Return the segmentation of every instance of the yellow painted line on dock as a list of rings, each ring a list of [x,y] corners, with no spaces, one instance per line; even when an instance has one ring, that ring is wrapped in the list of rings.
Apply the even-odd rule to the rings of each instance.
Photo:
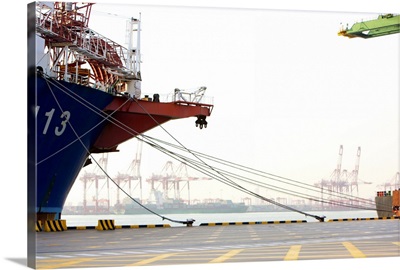
[[[395,245],[396,245],[400,246],[400,242],[391,242]]]
[[[232,250],[221,256],[217,258],[210,261],[209,263],[220,263],[225,261],[238,254],[244,250],[242,249],[238,249],[236,250]]]
[[[41,268],[43,269],[52,269],[63,268],[67,268],[78,265],[79,264],[84,263],[95,260],[95,258],[79,258],[81,259],[77,259],[71,260],[69,259],[62,263],[52,264],[51,265],[47,265],[44,267]]]
[[[86,226],[76,226],[76,230],[86,230]]]
[[[159,246],[163,244],[164,243],[158,242],[157,243],[153,243],[147,245],[149,246]]]
[[[356,247],[351,243],[349,242],[343,242],[342,244],[350,253],[354,258],[366,258],[366,255],[362,252]]]
[[[293,245],[295,246],[291,246],[291,247],[287,253],[284,259],[285,260],[297,260],[302,246],[300,245]]]
[[[47,247],[60,246],[62,245],[60,244],[50,244],[46,245]]]
[[[157,261],[162,260],[175,255],[175,253],[170,253],[168,254],[164,254],[148,259],[143,260],[133,264],[127,266],[141,266],[149,264]]]
[[[171,241],[171,239],[165,238],[166,239],[161,239],[158,241],[163,242],[167,242]]]

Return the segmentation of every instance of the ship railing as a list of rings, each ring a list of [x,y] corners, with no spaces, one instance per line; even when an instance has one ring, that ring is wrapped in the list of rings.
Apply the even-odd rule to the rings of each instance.
[[[208,96],[203,95],[201,99],[185,99],[177,98],[175,94],[176,93],[168,94],[157,94],[160,102],[176,102],[180,103],[197,104],[202,104],[213,105],[214,101],[214,97]],[[154,99],[154,94],[156,93],[143,93],[142,91],[142,98],[140,99],[144,100],[153,101]]]
[[[77,74],[73,72],[69,72],[65,78],[65,76],[64,67],[60,67],[61,71],[55,71],[54,73],[59,74],[55,77],[56,79],[64,81],[81,85],[97,89],[101,91],[110,93],[115,95],[117,92],[113,86],[109,83],[102,83],[98,81],[96,81],[94,75],[89,72],[85,75],[83,75]]]
[[[53,46],[67,46],[72,50],[84,55],[89,58],[99,62],[109,67],[118,72],[121,77],[136,75],[139,70],[138,64],[140,56],[135,53],[130,58],[129,56],[128,49],[106,37],[87,27],[80,25],[76,26],[70,25],[66,26],[61,24],[58,20],[60,11],[54,8],[50,8],[44,5],[37,5],[36,12],[36,28],[38,33],[45,38],[51,38],[53,41]]]
[[[203,86],[190,93],[188,90],[184,90],[176,88],[172,96],[172,101],[175,102],[183,102],[199,104],[212,104],[213,100],[208,97],[204,96],[206,89],[207,88]]]

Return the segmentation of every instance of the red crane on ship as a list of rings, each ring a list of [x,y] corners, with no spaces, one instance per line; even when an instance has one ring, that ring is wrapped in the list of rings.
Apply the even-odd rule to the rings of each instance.
[[[46,4],[39,5],[36,27],[38,34],[45,40],[45,44],[51,55],[51,69],[56,75],[58,79],[63,79],[68,73],[82,84],[94,84],[100,86],[111,85],[122,82],[140,81],[140,20],[132,18],[130,22],[130,33],[137,32],[137,47],[133,48],[133,36],[130,37],[129,48],[126,48],[119,44],[89,28],[88,26],[93,3],[63,2],[56,2],[52,5],[46,2]],[[91,70],[83,68],[84,63],[90,64]],[[74,64],[68,64],[68,59],[75,58]],[[125,84],[120,84],[120,91],[124,91]]]

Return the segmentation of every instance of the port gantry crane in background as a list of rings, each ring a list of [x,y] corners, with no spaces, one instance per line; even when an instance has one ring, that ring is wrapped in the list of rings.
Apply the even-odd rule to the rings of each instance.
[[[212,177],[205,177],[192,176],[189,174],[188,167],[186,163],[182,162],[177,166],[171,161],[167,161],[162,170],[160,174],[151,174],[153,175],[145,180],[150,184],[151,187],[149,199],[152,203],[160,204],[164,201],[178,200],[182,200],[181,195],[181,190],[187,186],[187,202],[189,206],[191,204],[190,189],[190,183],[194,181],[207,180],[212,180]],[[156,184],[162,185],[162,192],[156,188]],[[169,196],[169,192],[172,188],[174,192],[173,198]],[[180,182],[185,182],[183,187],[180,186]]]
[[[314,186],[321,189],[321,202],[326,200],[334,204],[340,205],[344,204],[357,205],[361,202],[356,198],[350,198],[354,196],[359,197],[359,185],[364,184],[372,184],[372,182],[363,181],[358,177],[360,165],[361,147],[358,147],[356,157],[355,168],[350,172],[346,169],[342,169],[343,145],[340,145],[339,149],[337,165],[330,177],[330,179],[323,179],[320,181],[315,183]]]
[[[92,213],[102,213],[109,212],[110,208],[109,191],[109,185],[108,176],[104,175],[104,171],[100,170],[97,165],[92,172],[84,171],[80,179],[83,183],[83,213],[87,214]],[[98,165],[105,170],[107,170],[108,162],[108,153],[102,153],[102,156],[99,160]],[[92,197],[92,201],[94,202],[94,206],[88,204],[87,197],[91,195],[87,194],[94,192],[91,188],[93,182],[95,185],[94,189],[95,194]],[[107,198],[104,198],[104,194],[100,195],[100,193],[106,184]]]
[[[355,23],[351,28],[346,27],[342,27],[338,33],[339,36],[344,36],[350,38],[360,37],[365,39],[393,34],[400,33],[400,15],[388,14],[379,15],[377,19],[359,22]]]
[[[116,195],[117,195],[116,203],[115,207],[117,208],[122,206],[122,201],[120,200],[120,196],[121,190],[124,190],[131,196],[133,196],[133,192],[139,186],[139,190],[140,194],[138,199],[142,202],[143,198],[142,197],[143,189],[141,173],[141,162],[143,141],[138,139],[136,152],[135,157],[130,164],[128,169],[126,173],[122,173],[118,172],[118,175],[114,178],[117,185],[118,186]],[[132,182],[137,180],[137,184],[133,187],[133,191],[132,190]],[[125,185],[128,184],[129,191],[125,190]]]

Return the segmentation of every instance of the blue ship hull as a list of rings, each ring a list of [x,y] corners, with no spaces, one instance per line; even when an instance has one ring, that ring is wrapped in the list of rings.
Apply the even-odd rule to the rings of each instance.
[[[36,180],[36,211],[38,218],[43,213],[46,219],[52,214],[54,219],[60,218],[62,209],[69,192],[73,185],[75,180],[88,157],[90,150],[104,127],[108,123],[104,119],[103,109],[115,98],[113,95],[91,88],[62,81],[48,80],[38,76],[36,84],[36,127],[37,139],[36,146],[37,152],[36,169],[37,173]]]

